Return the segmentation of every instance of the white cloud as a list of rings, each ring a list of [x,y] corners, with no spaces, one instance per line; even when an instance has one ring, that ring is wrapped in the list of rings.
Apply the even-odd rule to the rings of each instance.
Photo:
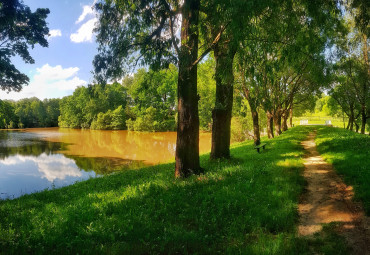
[[[93,34],[93,30],[97,21],[97,18],[93,18],[89,20],[80,27],[76,33],[71,34],[70,38],[72,42],[78,43],[85,42],[92,42]]]
[[[61,37],[62,35],[61,30],[59,29],[53,29],[49,31],[49,39],[50,39],[54,37]]]
[[[76,32],[71,34],[70,37],[71,41],[77,43],[88,42],[92,42],[93,36],[93,30],[95,26],[95,24],[98,20],[96,17],[96,13],[93,7],[96,1],[95,1],[90,5],[85,5],[83,6],[83,10],[81,14],[75,23],[78,24],[84,21],[85,21],[79,28]]]
[[[81,15],[80,15],[78,19],[75,23],[77,24],[81,22],[89,15],[94,15],[94,11],[92,7],[92,6],[85,5],[84,7],[83,5],[83,11]]]
[[[79,86],[83,86],[87,84],[87,82],[79,78],[78,75],[79,67],[74,67],[64,68],[60,65],[54,66],[55,67],[48,65],[50,64],[46,64],[40,68],[36,68],[36,74],[32,77],[29,85],[24,87],[21,92],[12,92],[5,94],[0,97],[3,99],[12,99],[17,100],[22,98],[31,97],[37,97],[40,99],[61,97],[72,94],[74,89]]]

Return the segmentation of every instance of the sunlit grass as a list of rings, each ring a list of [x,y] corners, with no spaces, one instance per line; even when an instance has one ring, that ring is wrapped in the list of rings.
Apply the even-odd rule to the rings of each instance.
[[[174,179],[174,164],[172,163],[123,172],[78,183],[71,186],[24,196],[14,200],[0,201],[0,254],[23,254],[36,252],[42,254],[82,254],[86,253],[101,254],[226,254],[310,254],[310,241],[297,237],[298,201],[304,186],[302,157],[304,153],[300,143],[312,128],[308,127],[296,127],[286,132],[281,136],[272,140],[264,140],[267,144],[266,149],[259,154],[253,148],[253,141],[232,145],[232,160],[209,161],[209,155],[202,155],[201,164],[205,169],[205,175],[193,176],[185,180]]]
[[[343,176],[346,183],[353,186],[355,193],[355,198],[362,201],[367,214],[370,215],[370,136],[359,134],[345,129],[339,128],[318,127],[318,131],[316,141],[319,151],[326,160],[333,164],[338,173]]]
[[[343,118],[334,117],[330,116],[304,116],[302,117],[295,117],[293,118],[293,122],[294,126],[296,126],[300,125],[300,121],[303,120],[308,120],[308,124],[311,125],[325,125],[325,122],[330,120],[333,127],[344,127],[344,125],[347,125],[348,120],[346,117],[343,122]]]

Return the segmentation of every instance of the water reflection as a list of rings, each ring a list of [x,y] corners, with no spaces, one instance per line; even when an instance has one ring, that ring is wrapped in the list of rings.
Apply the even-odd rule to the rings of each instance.
[[[49,136],[45,130],[40,131],[32,130],[32,132],[37,132],[37,134],[43,136],[46,141],[57,142],[64,144],[69,144],[68,148],[63,151],[63,154],[86,157],[101,158],[119,158],[127,160],[143,161],[146,164],[156,164],[173,160],[175,156],[176,132],[167,132],[149,133],[122,131],[108,131],[88,130],[58,129],[58,135],[54,134]],[[200,152],[205,152],[210,150],[211,142],[211,135],[208,133],[200,133]],[[54,133],[55,129],[51,129],[50,133]]]
[[[29,129],[25,131],[0,131],[0,198],[12,198],[28,193],[54,187],[61,187],[85,179],[126,169],[132,169],[168,161],[174,160],[176,139],[176,132],[154,133],[142,133],[123,131],[100,131],[78,130],[51,128],[52,129]],[[210,151],[211,136],[207,133],[200,133],[200,152]]]
[[[86,179],[98,176],[93,172],[85,172],[77,167],[73,160],[66,158],[62,155],[48,155],[43,153],[38,156],[27,156],[17,155],[8,157],[5,159],[0,161],[0,198],[13,198],[25,194],[50,188],[66,186],[77,181]]]

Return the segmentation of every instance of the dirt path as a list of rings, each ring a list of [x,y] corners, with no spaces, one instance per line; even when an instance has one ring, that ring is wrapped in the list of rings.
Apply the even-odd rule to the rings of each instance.
[[[298,229],[299,235],[306,236],[314,234],[322,229],[322,224],[333,222],[340,222],[337,232],[345,237],[349,245],[353,250],[353,254],[370,254],[370,238],[369,217],[365,217],[361,205],[352,201],[353,193],[351,186],[346,186],[338,175],[334,171],[332,165],[325,162],[318,152],[314,140],[316,133],[310,133],[307,140],[301,143],[307,152],[304,161],[305,168],[304,172],[304,176],[307,182],[307,191],[303,195],[299,204],[300,224]]]

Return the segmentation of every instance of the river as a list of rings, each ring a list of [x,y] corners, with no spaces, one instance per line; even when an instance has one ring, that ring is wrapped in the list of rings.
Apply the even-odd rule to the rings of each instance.
[[[176,132],[165,132],[149,133],[122,131],[83,130],[54,128],[40,128],[34,129],[0,131],[0,199],[15,198],[22,195],[47,189],[59,188],[80,181],[124,170],[135,169],[146,166],[173,161],[175,156]],[[210,151],[211,143],[211,133],[200,133],[200,140],[199,147],[201,153]]]

